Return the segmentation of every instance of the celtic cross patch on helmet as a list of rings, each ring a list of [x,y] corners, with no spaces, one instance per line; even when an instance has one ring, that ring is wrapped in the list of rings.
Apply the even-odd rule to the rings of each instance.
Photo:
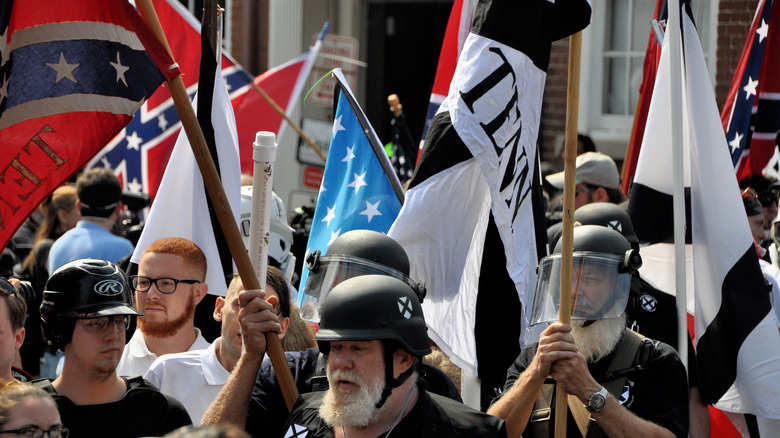
[[[398,300],[398,307],[399,311],[404,318],[409,319],[412,315],[413,310],[410,301],[408,297],[400,297]]]

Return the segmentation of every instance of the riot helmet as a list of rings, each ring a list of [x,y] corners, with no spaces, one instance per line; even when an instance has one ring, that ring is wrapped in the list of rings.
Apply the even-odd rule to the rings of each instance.
[[[631,219],[626,210],[618,205],[607,202],[598,202],[584,205],[574,211],[574,220],[583,225],[598,225],[616,230],[622,234],[629,242],[634,247],[638,246],[639,240],[635,233]]]
[[[303,292],[301,315],[303,319],[316,322],[320,320],[320,306],[334,286],[350,278],[364,275],[377,274],[396,278],[406,283],[414,291],[421,303],[425,295],[425,287],[409,278],[410,263],[406,253],[401,245],[387,235],[371,230],[351,230],[336,238],[323,256],[320,250],[316,250],[306,258],[306,266],[309,272]]]
[[[315,337],[324,353],[329,351],[329,342],[336,340],[394,340],[406,351],[415,356],[423,356],[431,352],[421,305],[415,292],[408,283],[385,275],[365,275],[345,280],[334,287],[323,302],[320,314],[320,329]]]
[[[291,282],[295,267],[295,256],[290,252],[293,242],[293,229],[288,223],[284,203],[276,193],[272,191],[272,198],[269,239],[268,246],[269,250],[268,255],[284,274],[287,280]],[[249,248],[250,229],[252,206],[252,186],[242,186],[241,191],[240,228],[246,247]]]
[[[415,291],[409,284],[399,279],[383,275],[363,275],[345,280],[334,287],[323,302],[320,315],[320,328],[315,337],[323,354],[329,354],[331,341],[360,341],[381,340],[384,345],[385,385],[382,398],[376,407],[380,408],[394,387],[400,386],[417,368],[412,366],[397,378],[393,378],[393,344],[417,358],[431,353],[422,307]]]
[[[584,225],[573,228],[573,244],[571,298],[572,307],[571,320],[592,321],[619,317],[625,311],[631,282],[631,273],[636,271],[641,265],[641,258],[625,237],[613,229],[596,225]],[[531,326],[539,323],[557,321],[559,316],[560,300],[561,250],[562,242],[558,241],[554,253],[542,259],[538,269],[538,281],[531,314]]]
[[[133,307],[132,292],[125,273],[111,262],[97,259],[80,259],[64,264],[51,275],[46,283],[40,308],[43,335],[48,345],[62,350],[71,340],[76,320],[118,315],[141,316],[142,314]],[[134,330],[134,324],[130,323],[127,330]]]

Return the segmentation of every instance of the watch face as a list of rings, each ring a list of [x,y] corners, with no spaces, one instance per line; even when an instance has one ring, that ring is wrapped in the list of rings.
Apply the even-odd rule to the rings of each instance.
[[[606,398],[601,394],[597,393],[593,395],[589,401],[592,409],[595,411],[599,411],[600,410],[604,407],[606,402]]]
[[[593,394],[589,397],[587,409],[591,412],[597,412],[601,410],[605,406],[606,402],[606,391],[602,386],[602,390]]]

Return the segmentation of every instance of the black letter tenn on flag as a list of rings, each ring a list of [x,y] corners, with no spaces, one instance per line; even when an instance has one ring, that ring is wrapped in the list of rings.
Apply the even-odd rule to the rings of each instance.
[[[476,5],[471,31],[463,46],[447,97],[434,117],[402,210],[388,234],[404,247],[410,259],[411,277],[427,283],[428,297],[423,304],[430,336],[450,357],[455,364],[482,379],[487,392],[503,383],[506,370],[519,352],[521,328],[527,324],[524,312],[527,291],[533,281],[534,269],[545,250],[536,243],[545,241],[539,183],[535,170],[538,157],[536,147],[547,66],[552,42],[584,28],[590,22],[590,6],[586,0],[479,0]]]

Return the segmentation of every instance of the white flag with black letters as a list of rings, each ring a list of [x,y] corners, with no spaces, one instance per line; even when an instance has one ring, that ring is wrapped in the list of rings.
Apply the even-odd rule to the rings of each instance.
[[[426,282],[428,294],[423,304],[430,337],[449,355],[454,363],[492,384],[501,386],[507,368],[519,353],[519,339],[527,289],[533,284],[534,270],[540,256],[544,255],[544,239],[535,237],[544,231],[544,219],[541,207],[537,163],[537,140],[546,72],[552,42],[586,27],[590,18],[590,6],[587,1],[511,0],[478,1],[471,31],[462,50],[448,96],[441,105],[426,138],[424,149],[401,211],[389,234],[404,246],[410,258],[412,279]],[[489,375],[499,376],[492,383]]]

